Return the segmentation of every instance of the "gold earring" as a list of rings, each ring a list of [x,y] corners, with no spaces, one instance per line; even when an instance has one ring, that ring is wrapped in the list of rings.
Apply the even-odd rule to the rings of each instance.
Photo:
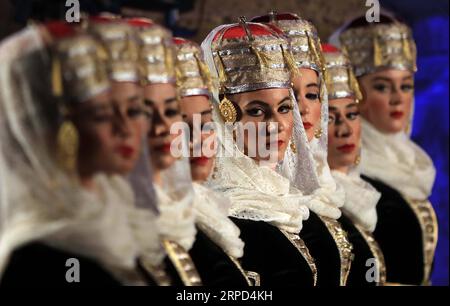
[[[234,123],[237,119],[237,112],[232,102],[225,97],[224,97],[220,103],[219,104],[219,109],[222,117],[225,122],[229,122]]]
[[[77,156],[79,144],[79,137],[78,132],[73,122],[67,120],[62,123],[59,129],[57,135],[57,159],[60,166],[65,170],[70,173],[74,173],[77,165]]]
[[[322,128],[318,128],[320,129],[315,130],[314,135],[315,138],[319,139],[322,135]]]
[[[361,155],[359,153],[355,160],[354,164],[357,166],[360,164],[361,159]]]
[[[293,139],[291,139],[290,146],[291,149],[294,154],[298,153],[297,152],[297,149],[295,143]]]

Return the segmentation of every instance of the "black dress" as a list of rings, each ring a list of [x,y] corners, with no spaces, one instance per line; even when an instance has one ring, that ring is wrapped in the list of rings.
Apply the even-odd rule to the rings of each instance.
[[[299,251],[298,247],[291,242],[282,231],[268,223],[260,221],[254,221],[235,218],[229,218],[238,226],[241,232],[241,239],[245,242],[244,253],[242,260],[242,267],[247,271],[258,272],[262,286],[287,286],[310,287],[314,285],[314,276],[310,266],[306,259]]]
[[[40,242],[32,242],[15,250],[11,255],[9,262],[0,281],[0,287],[112,287],[121,286],[120,282],[93,260],[89,258],[50,247]],[[68,282],[65,275],[72,265],[66,266],[66,261],[71,258],[76,258],[79,262],[79,282]]]
[[[199,274],[204,286],[212,286],[216,287],[220,286],[237,287],[249,286],[246,277],[233,260],[201,230],[197,227],[197,233],[195,241],[189,252]]]
[[[318,274],[317,286],[328,287],[336,287],[340,285],[341,267],[341,262],[339,250],[335,241],[325,224],[314,212],[310,211],[310,215],[307,220],[303,222],[303,227],[300,233],[300,237],[303,239],[316,263]]]
[[[347,285],[357,287],[372,287],[377,285],[377,282],[373,282],[365,278],[370,266],[365,265],[369,259],[373,259],[376,255],[372,253],[372,251],[368,242],[358,229],[357,229],[353,223],[350,219],[343,215],[342,215],[339,221],[344,229],[347,233],[349,240],[353,246],[353,250],[354,258],[351,265],[351,270],[348,278]]]
[[[361,177],[373,186],[381,193],[381,197],[377,205],[378,220],[374,235],[382,250],[384,255],[386,264],[387,282],[392,283],[416,285],[422,284],[424,279],[424,263],[422,233],[421,225],[415,213],[407,202],[398,191],[379,181],[363,176]]]

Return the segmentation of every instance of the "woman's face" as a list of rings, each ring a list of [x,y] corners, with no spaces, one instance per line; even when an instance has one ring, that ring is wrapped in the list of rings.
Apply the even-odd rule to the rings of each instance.
[[[408,71],[388,69],[366,75],[359,78],[359,82],[364,97],[361,106],[361,114],[367,120],[378,130],[383,133],[396,133],[406,129],[408,125],[414,94],[414,83],[413,74]]]
[[[198,95],[194,96],[183,97],[180,101],[180,106],[183,118],[184,121],[189,125],[191,133],[191,140],[190,144],[191,148],[190,160],[192,179],[195,181],[205,181],[208,177],[213,169],[215,156],[214,155],[214,144],[212,140],[215,135],[214,130],[206,131],[194,131],[200,122],[199,128],[203,128],[205,124],[212,122],[212,110],[210,101],[208,97]],[[199,122],[194,122],[194,115],[201,116]],[[198,133],[198,140],[193,133]]]
[[[227,96],[238,108],[239,120],[242,124],[255,123],[256,137],[245,132],[243,138],[244,153],[259,162],[260,161],[274,160],[278,161],[282,160],[290,140],[292,134],[293,124],[293,107],[288,89],[277,88],[275,89],[267,89],[259,90],[237,94]],[[258,123],[266,123],[265,130],[265,134],[260,126],[258,129]],[[262,152],[258,144],[262,144],[263,148],[266,152]],[[270,150],[271,155],[267,156],[267,150]]]
[[[301,76],[298,76],[293,79],[293,88],[298,102],[303,123],[307,135],[308,141],[312,140],[316,131],[320,130],[321,126],[321,111],[320,90],[318,73],[311,69],[302,68],[300,69]]]
[[[88,176],[98,172],[103,172],[109,174],[119,174],[124,175],[130,172],[138,159],[141,147],[141,141],[145,132],[146,120],[143,110],[142,89],[135,83],[116,82],[112,84],[111,91],[100,94],[90,100],[80,104],[74,112],[74,122],[80,134],[80,144],[78,158],[79,171],[81,176]]]
[[[337,99],[329,100],[329,112],[328,135],[328,162],[331,169],[347,173],[349,167],[353,165],[358,157],[360,149],[361,125],[358,106],[354,99],[346,98]]]
[[[174,84],[150,84],[144,87],[144,97],[146,106],[148,106],[152,113],[152,123],[148,137],[148,143],[151,153],[151,161],[154,171],[160,171],[169,168],[177,160],[171,153],[171,143],[178,136],[170,133],[171,124],[182,121],[182,118],[179,105],[176,94],[176,89]]]

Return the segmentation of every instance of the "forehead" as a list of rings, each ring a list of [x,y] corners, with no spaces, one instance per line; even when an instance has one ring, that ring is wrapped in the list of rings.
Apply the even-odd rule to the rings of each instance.
[[[211,108],[209,97],[202,95],[198,95],[196,96],[190,96],[184,97],[180,99],[180,107],[182,112],[186,114],[192,114],[199,113],[210,110]]]
[[[141,88],[137,83],[129,82],[113,82],[111,88],[111,95],[114,97],[124,97],[141,93]]]
[[[285,88],[274,88],[270,89],[264,89],[241,93],[232,95],[231,97],[233,101],[239,104],[245,104],[256,100],[270,104],[278,104],[282,100],[287,97],[289,97],[289,89]]]
[[[389,69],[384,69],[371,74],[370,73],[370,77],[373,79],[378,78],[386,78],[392,80],[402,80],[406,78],[410,78],[414,76],[412,72],[407,70]]]
[[[168,83],[162,83],[158,84],[149,84],[144,87],[144,97],[150,100],[154,103],[160,104],[164,104],[166,99],[170,99],[176,97],[176,88],[174,84]]]
[[[328,101],[329,107],[331,110],[335,109],[340,110],[344,110],[344,109],[357,106],[354,99],[348,98],[342,98],[338,99],[332,99]]]

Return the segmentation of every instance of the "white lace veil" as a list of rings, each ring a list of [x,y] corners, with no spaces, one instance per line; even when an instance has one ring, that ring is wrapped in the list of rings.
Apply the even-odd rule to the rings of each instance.
[[[169,168],[162,171],[160,175],[162,182],[161,186],[154,185],[157,191],[158,207],[160,214],[158,221],[159,229],[163,237],[174,241],[180,244],[185,250],[189,250],[192,246],[195,240],[196,233],[195,220],[195,216],[193,208],[194,192],[189,163],[188,156],[189,131],[183,130],[181,138],[181,156]]]

